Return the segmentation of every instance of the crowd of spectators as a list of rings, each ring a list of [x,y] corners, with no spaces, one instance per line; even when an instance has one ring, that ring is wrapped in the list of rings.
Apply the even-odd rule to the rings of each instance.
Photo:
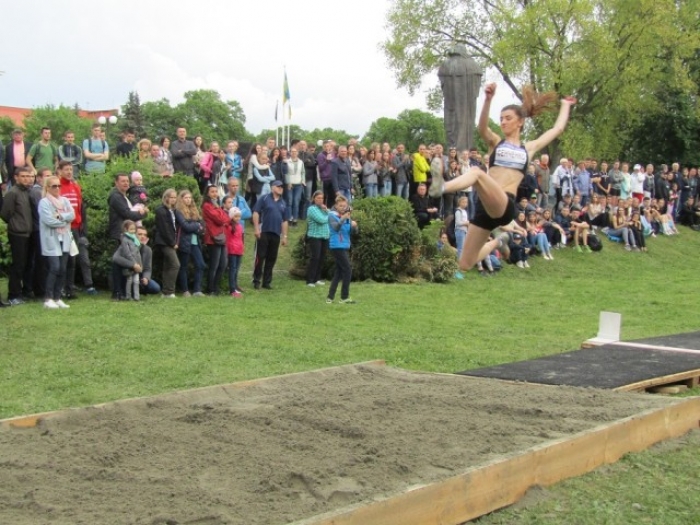
[[[349,301],[349,232],[357,226],[350,218],[352,199],[395,195],[410,202],[420,229],[439,218],[446,222],[438,246],[454,245],[458,258],[479,196],[471,189],[433,199],[428,192],[432,180],[449,181],[474,165],[488,170],[488,157],[475,149],[460,151],[440,145],[420,145],[412,155],[403,144],[371,144],[368,148],[352,139],[346,146],[325,140],[317,154],[316,145],[297,140],[288,148],[268,139],[265,144],[253,144],[244,157],[236,140],[206,144],[201,136],[188,138],[186,128],[177,128],[174,139],[137,139],[132,131],[125,132],[115,150],[117,155],[138,157],[141,162],[150,163],[154,174],[167,178],[177,172],[197,179],[203,201],[200,207],[191,192],[166,189],[154,211],[140,172],[117,174],[109,200],[109,237],[113,242],[113,266],[110,279],[113,300],[139,300],[142,294],[159,294],[163,297],[218,295],[221,278],[228,269],[228,292],[233,298],[243,295],[238,276],[244,252],[245,220],[251,220],[256,242],[252,285],[269,290],[280,245],[286,245],[288,229],[307,219],[306,241],[312,253],[305,284],[311,287],[324,285],[320,271],[325,252],[331,248],[337,267],[329,303],[334,300],[335,288],[342,280],[341,302]],[[518,191],[516,220],[492,233],[500,240],[499,248],[476,266],[483,275],[493,274],[504,261],[525,270],[535,255],[546,261],[554,260],[553,250],[568,246],[583,254],[600,248],[598,235],[606,235],[630,251],[646,251],[648,237],[677,234],[676,223],[700,230],[697,168],[635,164],[563,158],[554,168],[545,154],[532,161]],[[43,128],[37,142],[27,142],[21,129],[13,132],[12,141],[0,150],[4,175],[0,217],[7,223],[12,260],[9,277],[8,298],[10,305],[20,305],[30,297],[43,298],[46,308],[69,308],[65,300],[76,298],[75,273],[80,266],[85,294],[96,294],[91,273],[85,211],[79,180],[81,172],[104,174],[111,152],[100,124],[93,125],[90,137],[76,145],[74,132],[67,131],[60,146],[51,142],[51,129]],[[155,217],[154,245],[163,260],[160,284],[153,279],[149,235],[141,220],[151,212]]]

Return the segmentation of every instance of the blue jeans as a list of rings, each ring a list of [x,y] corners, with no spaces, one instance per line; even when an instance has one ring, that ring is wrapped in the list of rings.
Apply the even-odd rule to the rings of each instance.
[[[457,259],[460,259],[464,243],[467,233],[466,231],[456,228],[455,231],[457,254]]]
[[[209,257],[208,290],[210,294],[219,294],[219,281],[220,281],[227,264],[227,246],[213,244],[207,246]]]
[[[228,268],[229,288],[230,294],[238,290],[238,274],[241,262],[242,256],[240,255],[234,255],[228,254]]]
[[[140,288],[142,294],[151,294],[156,295],[161,293],[161,288],[159,284],[151,278],[145,286],[141,282]]]
[[[288,220],[295,220],[299,219],[299,206],[301,199],[304,186],[300,184],[293,185],[291,190],[287,189],[286,198],[287,196],[287,210]]]
[[[409,189],[409,185],[408,182],[404,182],[406,183],[397,183],[396,186],[396,195],[401,198],[408,200]]]
[[[183,293],[188,291],[188,265],[191,258],[195,269],[194,272],[193,293],[201,292],[202,279],[205,265],[200,244],[195,245],[191,245],[190,253],[185,253],[178,250],[178,256],[180,263],[180,267],[178,275],[178,283]]]
[[[45,288],[45,299],[59,300],[65,283],[69,254],[68,252],[63,252],[61,256],[47,256],[46,259],[47,274]]]
[[[543,254],[549,252],[550,248],[548,240],[546,234],[542,232],[536,234],[530,238],[530,243],[536,245],[539,252]]]
[[[378,184],[376,183],[369,183],[365,184],[365,189],[366,197],[370,198],[379,196],[378,195]]]
[[[468,200],[468,217],[471,222],[473,220],[476,212],[476,203],[477,199],[476,190],[473,189],[471,192],[466,193]]]
[[[387,197],[392,195],[392,183],[391,179],[385,179],[383,183],[381,194],[382,197]]]

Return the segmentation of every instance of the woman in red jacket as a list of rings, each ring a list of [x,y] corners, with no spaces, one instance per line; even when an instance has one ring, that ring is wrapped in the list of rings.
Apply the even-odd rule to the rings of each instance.
[[[216,186],[212,185],[207,187],[203,200],[202,213],[205,223],[205,227],[204,244],[206,245],[209,258],[208,289],[209,295],[219,295],[219,283],[226,267],[227,260],[226,237],[226,227],[230,220],[227,213],[218,205],[218,190]]]

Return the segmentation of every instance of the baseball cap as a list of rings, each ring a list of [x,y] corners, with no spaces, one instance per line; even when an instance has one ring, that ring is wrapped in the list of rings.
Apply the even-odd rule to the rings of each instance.
[[[276,180],[271,183],[272,188],[273,187],[278,186],[283,186],[283,182],[279,180]]]
[[[641,170],[642,168],[643,167],[639,164],[635,164],[633,168],[635,170]]]
[[[513,235],[513,239],[516,240],[520,240],[522,239],[522,235],[517,233],[514,233]]]

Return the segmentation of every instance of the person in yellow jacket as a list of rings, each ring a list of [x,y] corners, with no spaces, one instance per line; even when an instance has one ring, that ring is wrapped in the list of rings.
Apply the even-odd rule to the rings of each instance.
[[[428,150],[424,144],[419,144],[418,152],[413,154],[413,181],[411,194],[415,194],[417,186],[422,183],[423,184],[427,183],[428,175],[430,172],[430,163],[428,159]]]

